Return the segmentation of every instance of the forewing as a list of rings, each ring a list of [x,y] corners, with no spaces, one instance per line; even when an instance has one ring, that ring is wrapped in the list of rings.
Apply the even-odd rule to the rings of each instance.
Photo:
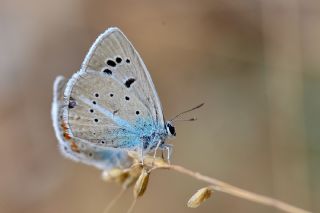
[[[111,28],[101,35],[93,45],[87,55],[80,71],[74,75],[68,83],[64,94],[65,98],[64,119],[68,127],[69,134],[77,140],[87,143],[92,143],[99,146],[118,148],[129,148],[136,147],[139,142],[136,124],[138,120],[142,120],[153,129],[164,126],[164,121],[160,102],[149,74],[139,55],[127,39],[118,28]]]
[[[130,91],[130,89],[149,110],[153,119],[159,124],[163,124],[164,120],[162,110],[161,103],[150,75],[146,67],[139,54],[130,42],[118,28],[110,28],[105,33],[101,34],[90,49],[82,65],[82,71],[92,71],[110,73],[111,70],[113,76]]]

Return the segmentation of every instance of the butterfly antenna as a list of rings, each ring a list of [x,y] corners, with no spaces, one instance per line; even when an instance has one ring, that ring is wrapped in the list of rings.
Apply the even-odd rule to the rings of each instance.
[[[198,119],[195,117],[188,119],[177,119],[173,120],[174,122],[183,121],[195,121]]]
[[[174,121],[182,115],[186,113],[190,112],[199,108],[203,106],[204,104],[205,103],[201,103],[201,104],[188,110],[182,112],[177,115],[171,119],[170,120],[170,121]],[[192,119],[188,119],[185,121],[194,121],[197,119],[195,118],[190,118]],[[176,120],[179,121],[183,121],[181,120]]]

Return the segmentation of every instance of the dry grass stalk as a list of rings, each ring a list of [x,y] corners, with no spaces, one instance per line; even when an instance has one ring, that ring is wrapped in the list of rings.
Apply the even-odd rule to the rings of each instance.
[[[311,212],[294,206],[273,198],[257,194],[240,188],[224,182],[201,174],[197,172],[194,172],[183,167],[178,165],[167,165],[165,166],[154,167],[152,170],[161,169],[166,169],[171,170],[190,176],[194,178],[211,184],[210,188],[213,190],[222,192],[241,198],[257,203],[275,208],[282,211],[290,213],[311,213]]]
[[[121,171],[127,175],[123,182],[119,181],[124,175],[120,172],[116,171],[113,173],[118,174],[117,178],[105,178],[105,180],[119,182],[123,185],[127,179],[131,178],[131,184],[136,182],[134,193],[135,199],[134,203],[136,202],[136,198],[142,195],[145,191],[149,179],[149,175],[152,171],[160,169],[165,169],[175,171],[180,173],[210,184],[208,187],[199,190],[188,202],[188,206],[192,207],[196,207],[202,203],[208,198],[209,198],[212,191],[218,191],[222,192],[244,199],[257,203],[264,205],[269,206],[282,211],[290,213],[311,213],[311,212],[294,206],[273,198],[251,192],[232,185],[211,177],[203,175],[197,172],[195,172],[178,165],[172,165],[167,163],[161,158],[150,156],[145,156],[143,168],[139,162],[140,156],[134,153],[130,153],[130,156],[135,160],[133,166],[128,169]],[[134,204],[130,207],[130,212],[133,208]],[[125,187],[126,188],[130,186],[130,184]]]

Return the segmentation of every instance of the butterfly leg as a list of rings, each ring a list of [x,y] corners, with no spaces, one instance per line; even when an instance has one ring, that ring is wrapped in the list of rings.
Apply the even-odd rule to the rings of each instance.
[[[171,164],[170,159],[173,152],[173,145],[171,144],[164,144],[163,148],[167,151],[167,160],[168,164]]]
[[[152,166],[154,165],[155,160],[157,152],[157,151],[159,148],[162,141],[163,140],[159,140],[159,142],[157,144],[156,148],[155,148],[153,157]]]
[[[143,153],[144,146],[144,142],[141,143],[140,156],[141,160],[141,164],[144,165],[144,151]]]

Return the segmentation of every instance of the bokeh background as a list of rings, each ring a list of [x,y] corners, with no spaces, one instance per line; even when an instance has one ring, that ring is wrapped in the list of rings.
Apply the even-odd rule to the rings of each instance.
[[[40,1],[0,0],[0,209],[3,213],[103,212],[104,208],[120,189],[117,185],[105,183],[100,179],[100,171],[63,158],[59,152],[50,117],[53,81],[57,75],[71,76],[78,69],[87,51],[97,36],[110,26],[118,26],[128,37],[142,56],[155,82],[167,118],[179,112],[202,102],[206,103],[205,107],[193,113],[198,117],[198,122],[180,123],[177,127],[177,138],[173,141],[174,149],[173,162],[255,192],[274,197],[314,212],[320,212],[320,96],[320,2],[316,0],[182,0],[158,1],[154,0],[118,1],[96,0],[70,0]],[[188,209],[185,202],[199,188],[206,184],[170,171],[159,171],[152,174],[147,193],[138,201],[135,212],[263,212],[277,212],[276,210],[220,193],[216,193],[213,198],[197,209]],[[132,200],[132,193],[128,192],[112,212],[126,212]]]

